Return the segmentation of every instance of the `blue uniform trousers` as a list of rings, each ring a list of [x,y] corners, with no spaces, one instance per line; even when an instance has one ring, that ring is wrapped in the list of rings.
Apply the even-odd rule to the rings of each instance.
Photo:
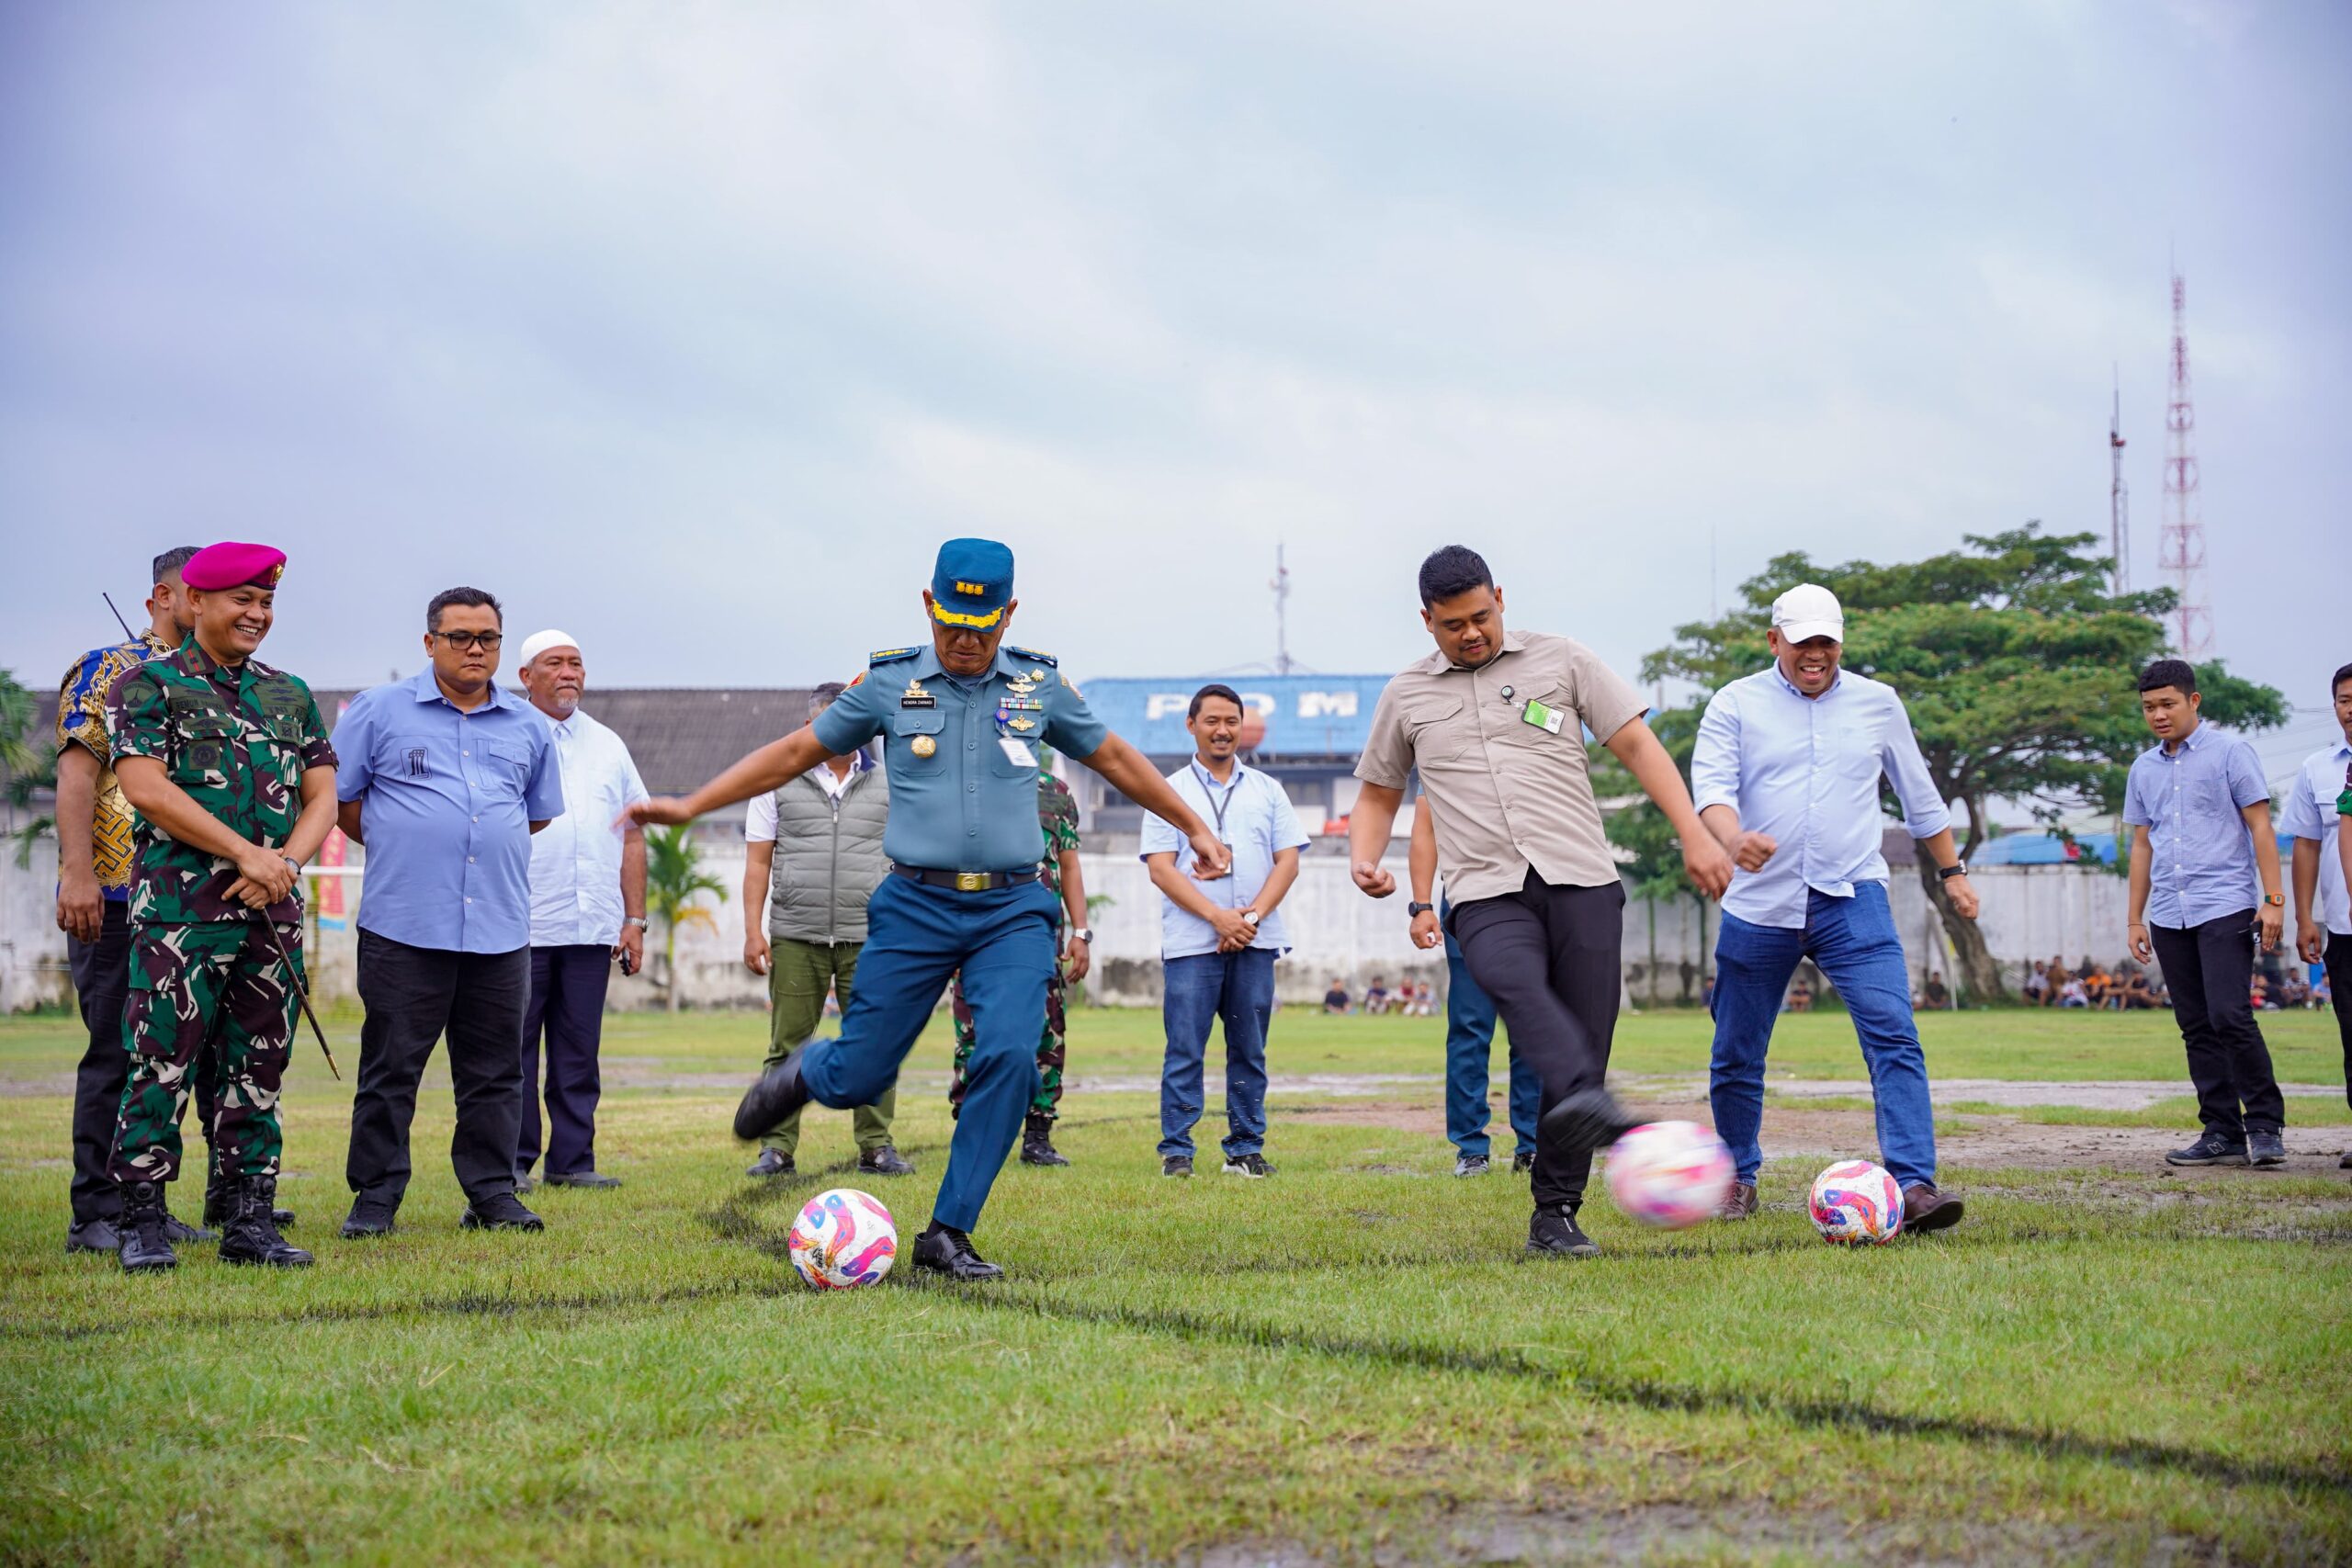
[[[1463,1156],[1487,1156],[1491,1149],[1487,1129],[1491,1116],[1487,1100],[1491,1047],[1497,1025],[1496,1006],[1472,976],[1451,931],[1443,936],[1449,971],[1446,1051],[1446,1103],[1449,1139]],[[1515,1153],[1526,1155],[1534,1153],[1542,1086],[1532,1066],[1513,1048],[1509,1056],[1509,1121],[1515,1135]]]
[[[966,1092],[932,1217],[963,1232],[974,1229],[996,1176],[1020,1136],[1025,1111],[1036,1090],[1035,1048],[1045,1024],[1047,984],[1056,961],[1061,903],[1035,880],[997,890],[968,892],[935,887],[891,874],[884,877],[867,904],[868,935],[838,1037],[811,1041],[802,1059],[803,1080],[816,1103],[841,1110],[870,1105],[895,1085],[900,1065],[931,1017],[950,979],[959,969],[977,1038],[967,1069]]]

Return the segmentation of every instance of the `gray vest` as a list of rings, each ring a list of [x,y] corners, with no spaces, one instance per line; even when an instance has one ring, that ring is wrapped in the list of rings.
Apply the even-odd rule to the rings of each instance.
[[[774,852],[769,924],[771,937],[822,943],[863,942],[867,937],[866,902],[888,867],[882,847],[890,802],[887,776],[879,766],[868,766],[854,773],[838,801],[809,775],[797,778],[775,792],[778,831]]]

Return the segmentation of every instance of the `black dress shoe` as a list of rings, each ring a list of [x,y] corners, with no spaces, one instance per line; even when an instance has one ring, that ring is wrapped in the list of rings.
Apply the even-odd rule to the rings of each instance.
[[[135,1272],[159,1271],[175,1269],[177,1260],[168,1231],[169,1219],[162,1186],[153,1182],[140,1182],[126,1185],[122,1215],[117,1226],[120,1240],[118,1255],[123,1270]]]
[[[796,1163],[793,1157],[773,1149],[763,1149],[759,1156],[744,1173],[747,1177],[759,1178],[788,1177],[796,1173]]]
[[[935,1224],[918,1237],[913,1252],[913,1262],[918,1269],[964,1280],[993,1280],[1002,1276],[1002,1269],[985,1261],[976,1252],[967,1233]]]
[[[755,1140],[770,1133],[809,1100],[799,1070],[807,1046],[804,1042],[760,1078],[741,1099],[732,1124],[738,1139]]]
[[[356,1239],[390,1234],[395,1228],[395,1206],[382,1201],[361,1198],[356,1200],[341,1226],[339,1234],[344,1239]]]
[[[237,1265],[259,1265],[280,1268],[310,1267],[314,1260],[311,1252],[289,1246],[278,1233],[275,1221],[275,1178],[247,1177],[233,1184],[237,1197],[218,1251],[222,1262]]]
[[[544,1222],[511,1193],[492,1195],[470,1202],[460,1221],[460,1229],[478,1230],[538,1232],[544,1229]]]
[[[75,1223],[69,1225],[66,1246],[67,1253],[113,1253],[119,1250],[120,1236],[114,1221],[101,1218]]]
[[[1544,1113],[1539,1124],[1539,1140],[1566,1156],[1602,1150],[1640,1122],[1627,1113],[1607,1089],[1595,1087],[1565,1097]]]
[[[915,1174],[915,1166],[899,1156],[894,1146],[886,1144],[871,1151],[861,1152],[857,1168],[860,1174],[892,1177]]]
[[[1600,1249],[1579,1227],[1575,1208],[1566,1204],[1536,1209],[1532,1218],[1525,1250],[1535,1256],[1586,1258],[1600,1255]]]
[[[597,1190],[616,1189],[622,1185],[621,1179],[592,1170],[563,1175],[549,1174],[545,1179],[547,1185],[552,1187],[569,1187]]]

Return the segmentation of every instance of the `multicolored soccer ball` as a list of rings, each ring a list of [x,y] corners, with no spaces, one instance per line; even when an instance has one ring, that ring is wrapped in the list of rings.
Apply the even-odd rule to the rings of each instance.
[[[1611,1198],[1620,1210],[1645,1225],[1677,1230],[1701,1224],[1713,1214],[1727,1197],[1736,1171],[1729,1151],[1711,1129],[1683,1120],[1640,1125],[1624,1134],[1608,1152],[1604,1177]]]
[[[1900,1188],[1888,1171],[1872,1162],[1858,1160],[1833,1164],[1817,1177],[1809,1194],[1809,1213],[1818,1232],[1828,1242],[1848,1245],[1881,1245],[1894,1238],[1900,1231],[1903,1219],[1903,1201]]]
[[[787,1252],[793,1268],[809,1286],[821,1290],[850,1289],[876,1284],[887,1276],[894,1262],[899,1240],[889,1211],[870,1195],[854,1190],[838,1189],[820,1193],[808,1202],[790,1229]]]

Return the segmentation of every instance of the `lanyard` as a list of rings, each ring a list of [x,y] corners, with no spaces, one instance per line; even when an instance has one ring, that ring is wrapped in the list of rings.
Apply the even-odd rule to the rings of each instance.
[[[1226,838],[1224,826],[1227,813],[1241,781],[1242,767],[1237,761],[1232,780],[1226,788],[1221,804],[1212,778],[1195,759],[1192,764],[1214,815],[1216,835],[1220,842],[1230,843]]]

